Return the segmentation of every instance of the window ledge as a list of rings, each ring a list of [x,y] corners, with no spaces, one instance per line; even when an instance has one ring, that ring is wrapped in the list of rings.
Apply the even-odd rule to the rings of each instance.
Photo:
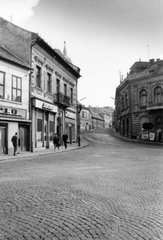
[[[24,103],[15,101],[4,99],[0,99],[0,101],[10,103],[16,104],[23,105],[23,104]]]

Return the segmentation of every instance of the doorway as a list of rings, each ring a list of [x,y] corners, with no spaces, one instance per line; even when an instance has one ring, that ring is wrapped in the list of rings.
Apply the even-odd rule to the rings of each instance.
[[[28,135],[29,131],[29,127],[27,126],[20,125],[19,128],[19,133],[18,146],[21,152],[22,151],[29,151],[29,133]]]
[[[4,127],[0,126],[0,154],[8,153],[6,151],[7,148],[6,147],[6,127]]]

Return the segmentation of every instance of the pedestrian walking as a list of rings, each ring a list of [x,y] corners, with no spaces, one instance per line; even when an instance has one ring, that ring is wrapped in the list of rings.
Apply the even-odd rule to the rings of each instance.
[[[17,131],[15,134],[11,139],[14,149],[14,154],[12,155],[16,155],[18,146],[18,142]]]
[[[162,138],[162,134],[160,130],[159,135],[159,140],[160,142]]]
[[[67,144],[68,136],[66,132],[64,133],[66,134],[63,134],[62,138],[64,145],[65,149],[67,149]]]
[[[53,138],[54,149],[55,151],[57,146],[58,149],[59,151],[60,144],[60,140],[58,135],[57,134],[56,132]]]

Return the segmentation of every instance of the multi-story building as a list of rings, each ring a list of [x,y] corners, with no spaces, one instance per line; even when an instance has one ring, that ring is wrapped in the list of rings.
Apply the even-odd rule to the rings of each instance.
[[[114,117],[116,130],[120,132],[124,136],[131,138],[139,138],[157,141],[159,140],[159,133],[163,134],[163,60],[157,59],[156,61],[152,59],[148,62],[135,62],[131,68],[130,67],[130,72],[124,80],[120,84],[116,89],[115,104],[115,115]],[[153,127],[150,129],[144,129],[144,123],[150,123]]]
[[[96,112],[96,108],[90,108],[90,110],[92,117],[92,129],[99,129],[104,128],[104,119],[97,113]]]
[[[76,122],[76,111],[77,89],[77,80],[80,76],[78,68],[71,63],[67,61],[67,58],[57,49],[52,49],[43,39],[37,38],[35,44],[32,49],[32,66],[34,70],[31,76],[31,96],[33,100],[33,108],[32,112],[33,120],[33,125],[32,129],[34,129],[33,135],[34,147],[36,148],[40,147],[44,147],[48,148],[53,146],[53,141],[54,132],[57,132],[61,140],[64,132],[67,132],[69,141],[71,143],[76,140],[77,125]]]
[[[80,127],[81,131],[87,131],[92,129],[92,113],[91,115],[90,109],[84,106],[82,106],[82,110],[80,114]]]
[[[19,137],[18,142],[19,150],[29,151],[30,146],[29,143],[29,136],[30,138],[29,131],[30,127],[29,108],[29,76],[30,66],[26,63],[19,57],[10,50],[5,47],[6,46],[1,45],[0,48],[0,154],[13,154],[13,148],[11,140],[12,136],[17,132]]]
[[[96,113],[98,113],[100,117],[104,120],[104,128],[108,128],[112,126],[112,114],[113,110],[110,106],[110,109],[106,107],[102,107],[100,108],[96,108]]]
[[[78,78],[80,78],[80,69],[74,65],[68,57],[66,51],[66,47],[65,45],[63,55],[59,49],[54,49],[37,34],[23,29],[1,18],[0,19],[0,44],[2,44],[18,56],[33,69],[29,71],[28,77],[29,76],[30,89],[29,94],[29,117],[32,123],[30,126],[30,150],[34,151],[41,148],[48,148],[53,145],[52,141],[54,133],[57,132],[60,138],[65,131],[67,131],[70,142],[77,139],[77,120],[76,116],[77,94],[77,86]]]

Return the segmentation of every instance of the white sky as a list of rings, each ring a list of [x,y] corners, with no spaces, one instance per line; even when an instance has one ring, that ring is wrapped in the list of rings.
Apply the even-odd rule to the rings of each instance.
[[[0,16],[27,30],[39,33],[44,40],[50,44],[53,48],[57,48],[63,51],[64,41],[66,41],[67,53],[74,64],[80,67],[82,76],[79,80],[79,85],[78,89],[79,95],[79,100],[86,97],[82,102],[82,104],[102,107],[103,106],[114,106],[114,101],[111,97],[115,98],[115,90],[119,83],[119,70],[125,76],[134,62],[141,60],[146,62],[150,58],[163,58],[163,0],[0,0]]]

